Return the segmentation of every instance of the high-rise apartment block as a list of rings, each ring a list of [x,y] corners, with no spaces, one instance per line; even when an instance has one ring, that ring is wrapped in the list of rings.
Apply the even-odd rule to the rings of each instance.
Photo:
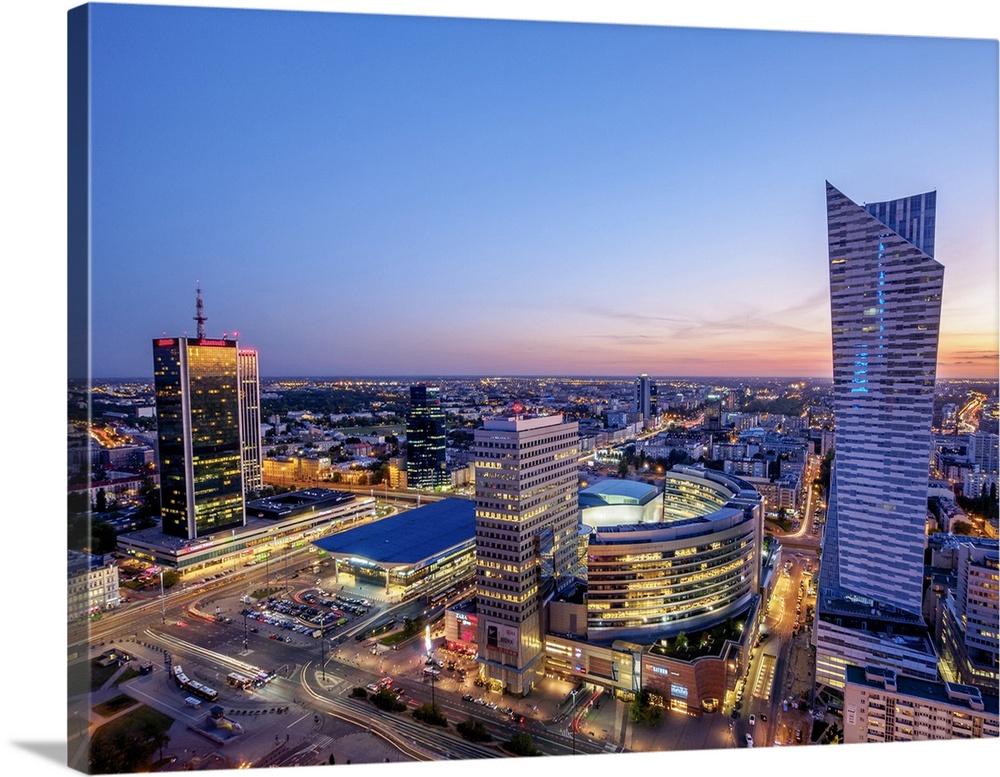
[[[833,357],[835,432],[835,457],[823,551],[816,632],[818,681],[842,688],[845,664],[871,664],[875,653],[874,663],[935,679],[935,661],[922,624],[923,561],[934,390],[943,275],[943,267],[933,258],[936,196],[934,192],[861,207],[827,182],[827,202]]]
[[[262,474],[263,444],[261,429],[261,416],[258,354],[256,350],[239,347],[238,352],[239,386],[240,390],[240,418],[242,445],[242,459],[244,488],[245,492],[259,491],[263,486]]]
[[[441,406],[439,386],[415,385],[410,387],[410,408],[406,432],[407,452],[406,478],[408,488],[431,489],[450,485],[450,478],[446,464],[446,432],[445,415]]]
[[[869,742],[918,741],[995,737],[999,734],[997,698],[984,697],[977,687],[947,682],[926,682],[899,675],[893,670],[876,667],[848,666],[846,672],[846,683],[844,705],[844,743],[849,744]]]
[[[565,423],[561,415],[537,417],[488,418],[475,434],[476,476],[476,583],[479,659],[490,679],[499,681],[510,693],[525,694],[530,690],[544,658],[542,611],[544,595],[570,582],[579,562],[577,537],[579,517],[577,493],[578,423]]]
[[[245,522],[240,405],[240,380],[237,341],[225,339],[174,337],[153,340],[154,380],[157,413],[162,525],[165,534],[192,539],[226,529],[243,526]]]

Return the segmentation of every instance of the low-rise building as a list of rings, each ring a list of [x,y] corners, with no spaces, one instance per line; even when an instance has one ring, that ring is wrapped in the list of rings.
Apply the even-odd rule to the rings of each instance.
[[[102,557],[71,550],[68,553],[68,620],[72,621],[90,616],[104,610],[116,608],[121,602],[119,582],[119,571],[116,565],[104,562]]]

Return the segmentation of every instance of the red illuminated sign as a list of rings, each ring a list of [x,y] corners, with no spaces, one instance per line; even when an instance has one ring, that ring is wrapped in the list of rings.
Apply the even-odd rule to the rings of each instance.
[[[205,346],[222,346],[233,345],[236,343],[232,341],[209,339],[200,339],[195,341],[195,344]]]

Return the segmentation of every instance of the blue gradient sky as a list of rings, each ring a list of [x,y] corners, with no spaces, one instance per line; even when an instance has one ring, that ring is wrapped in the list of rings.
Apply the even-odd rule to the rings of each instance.
[[[824,186],[827,179],[858,202],[891,199],[936,188],[939,195],[937,258],[946,266],[939,376],[997,376],[997,44],[988,41],[560,23],[96,5],[92,22],[93,196],[93,372],[97,377],[151,375],[151,337],[195,332],[195,285],[201,281],[210,335],[239,331],[241,344],[258,348],[264,375],[506,374],[829,375],[831,359]]]

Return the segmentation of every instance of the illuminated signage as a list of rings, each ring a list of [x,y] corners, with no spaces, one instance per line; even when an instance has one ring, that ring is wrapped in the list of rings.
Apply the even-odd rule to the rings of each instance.
[[[177,338],[166,338],[164,339],[159,339],[155,340],[155,346],[170,346],[177,345]]]
[[[651,666],[653,673],[663,675],[669,676],[670,673],[668,669],[658,666]]]
[[[231,341],[212,339],[205,339],[204,338],[193,341],[193,344],[204,346],[235,346],[235,341]]]
[[[672,698],[679,698],[688,699],[688,689],[684,686],[679,685],[675,683],[671,683],[670,690]]]

